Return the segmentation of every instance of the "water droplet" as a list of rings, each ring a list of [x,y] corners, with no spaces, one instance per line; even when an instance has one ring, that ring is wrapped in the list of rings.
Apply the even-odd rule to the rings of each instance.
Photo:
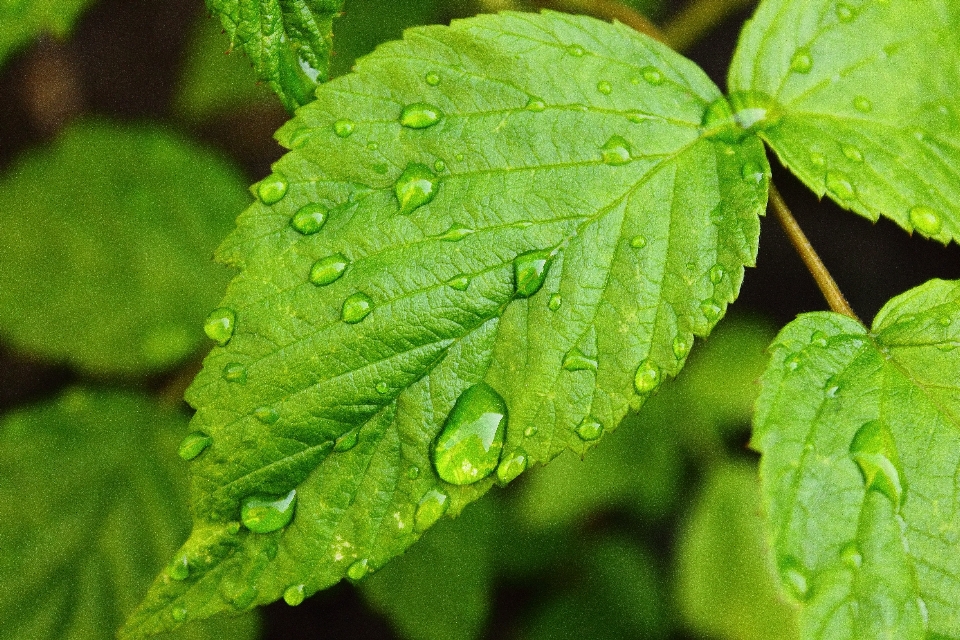
[[[824,332],[820,330],[817,330],[812,333],[811,338],[811,344],[815,346],[822,347],[826,347],[828,344],[828,335]]]
[[[662,374],[660,368],[654,363],[649,360],[645,360],[637,369],[634,379],[634,386],[638,393],[643,394],[647,394],[652,392],[658,388],[662,380]]]
[[[372,312],[373,308],[373,303],[370,297],[362,292],[357,292],[346,298],[342,306],[341,317],[343,321],[349,324],[355,324],[360,322]]]
[[[348,119],[340,119],[333,124],[333,128],[336,135],[341,138],[347,138],[353,133],[356,127],[355,123]]]
[[[366,148],[371,151],[375,151],[379,149],[379,145],[376,141],[371,141],[366,144]]]
[[[435,72],[430,72],[425,75],[425,81],[428,85],[433,86],[437,86],[440,82],[440,76]]]
[[[375,385],[375,389],[379,394],[384,395],[388,394],[390,390],[389,385],[384,381],[380,381]]]
[[[183,554],[174,560],[167,568],[167,572],[171,579],[175,581],[184,581],[189,577],[190,571],[187,555]]]
[[[550,250],[536,250],[520,254],[513,261],[516,296],[525,298],[534,295],[543,285],[548,273],[552,256]]]
[[[863,113],[867,113],[871,111],[873,107],[872,103],[869,99],[864,96],[856,96],[853,102],[855,109]]]
[[[714,300],[710,299],[703,302],[700,306],[701,311],[708,322],[714,322],[718,320],[722,312],[722,308]]]
[[[947,352],[952,351],[958,347],[958,343],[954,341],[950,342],[944,342],[937,345],[937,349],[943,352]]]
[[[576,44],[570,44],[566,50],[568,54],[574,57],[582,57],[586,53],[585,49],[581,46]]]
[[[548,310],[555,311],[559,309],[562,303],[562,297],[559,293],[555,293],[551,295],[548,304]]]
[[[797,73],[805,74],[811,71],[813,64],[812,58],[806,49],[800,49],[793,54],[790,63],[790,70]]]
[[[597,360],[589,357],[584,354],[577,348],[572,348],[565,356],[562,365],[563,369],[569,371],[580,371],[585,370],[597,372],[598,365]]]
[[[275,408],[265,406],[255,409],[254,414],[255,418],[263,424],[275,424],[279,419],[279,413]]]
[[[347,577],[352,580],[357,581],[366,576],[370,571],[369,560],[365,558],[353,562],[347,570]]]
[[[936,236],[942,229],[942,218],[934,209],[924,206],[916,206],[911,209],[909,213],[909,218],[911,223],[916,230],[927,236]]]
[[[903,491],[898,456],[893,436],[886,424],[878,420],[872,420],[861,426],[856,433],[850,445],[850,455],[860,468],[866,488],[877,490],[892,500],[895,506],[899,506]]]
[[[741,175],[743,180],[756,184],[761,184],[766,174],[762,167],[758,163],[752,162],[746,162],[741,169]]]
[[[438,239],[445,241],[459,241],[473,234],[476,230],[468,228],[454,225],[442,234],[435,237]]]
[[[828,172],[826,176],[826,187],[828,191],[841,201],[848,201],[854,199],[856,192],[846,175],[838,172]]]
[[[524,431],[524,436],[527,437],[533,437],[538,431],[538,429],[534,426],[528,426]]]
[[[293,585],[289,587],[284,591],[283,596],[284,601],[290,606],[297,606],[303,602],[305,598],[305,585],[301,584]]]
[[[292,149],[300,149],[306,144],[313,132],[310,128],[300,128],[291,135],[289,139],[289,147]]]
[[[675,357],[679,360],[681,360],[689,354],[691,347],[690,341],[678,335],[673,339],[673,350]]]
[[[823,154],[816,152],[810,152],[810,161],[815,167],[819,168],[823,168],[826,164],[826,160]]]
[[[495,470],[499,462],[508,421],[506,402],[494,389],[485,383],[478,383],[465,390],[458,398],[432,448],[432,459],[437,472],[441,479],[452,484],[467,485],[483,479]]]
[[[610,95],[612,92],[612,86],[610,82],[603,80],[597,83],[597,91],[604,95]]]
[[[296,505],[296,490],[292,490],[283,497],[258,495],[250,496],[243,501],[241,507],[241,521],[246,528],[255,533],[269,533],[280,529],[288,525],[292,520]]]
[[[784,365],[788,371],[793,371],[797,370],[802,362],[803,357],[801,353],[792,353],[784,359]]]
[[[788,556],[779,563],[779,572],[783,583],[794,596],[797,600],[805,600],[809,592],[809,584],[808,573],[801,563],[797,559],[792,556]]]
[[[257,190],[258,196],[263,203],[267,205],[271,205],[280,201],[286,194],[289,186],[285,177],[276,173],[269,176],[259,183]]]
[[[543,100],[531,96],[527,102],[525,106],[526,110],[533,112],[541,112],[546,109],[546,105]]]
[[[630,122],[635,123],[640,123],[646,120],[650,119],[650,117],[643,113],[638,111],[631,111],[626,113],[626,117]]]
[[[627,164],[631,161],[631,148],[628,142],[622,136],[614,135],[606,142],[601,149],[601,155],[604,163],[613,166],[619,166]]]
[[[856,14],[853,8],[845,3],[838,3],[836,7],[836,12],[838,19],[842,22],[850,22],[855,18]]]
[[[437,173],[441,173],[445,171],[447,167],[445,161],[441,159],[437,159],[434,163],[434,169]]]
[[[358,444],[359,438],[359,428],[350,431],[340,436],[336,441],[333,450],[336,452],[345,452],[351,450]]]
[[[442,492],[435,489],[430,489],[423,497],[420,501],[416,510],[414,518],[414,527],[417,532],[422,532],[426,530],[438,521],[445,513],[449,505],[448,496]]]
[[[178,622],[182,622],[186,620],[187,616],[187,612],[186,608],[180,607],[176,607],[171,612],[171,616],[174,621]]]
[[[661,85],[664,81],[664,74],[657,68],[648,66],[643,69],[642,72],[643,79],[649,84],[656,86]]]
[[[310,235],[318,232],[324,225],[327,219],[328,212],[326,208],[318,204],[308,204],[298,210],[291,220],[290,224],[295,230],[304,235]]]
[[[582,420],[576,429],[577,435],[584,441],[594,441],[600,438],[603,432],[603,427],[601,423],[591,416],[588,416]]]
[[[471,282],[471,278],[465,275],[460,275],[455,277],[448,280],[446,284],[452,288],[458,291],[464,291],[468,289]]]
[[[634,248],[638,249],[642,248],[646,246],[647,242],[646,238],[642,235],[636,235],[631,238],[630,242],[630,246]]]
[[[842,563],[852,569],[857,569],[861,567],[863,560],[862,555],[855,541],[850,541],[840,550],[840,558]]]
[[[424,129],[435,125],[442,119],[443,115],[442,111],[436,106],[423,102],[419,102],[408,105],[404,108],[400,116],[399,121],[402,126],[414,129]]]
[[[712,267],[709,272],[709,279],[715,286],[721,283],[725,275],[725,270],[721,265],[717,264]]]
[[[412,464],[407,470],[406,474],[409,479],[413,480],[417,479],[420,475],[420,468]]]
[[[222,378],[226,381],[234,383],[245,384],[247,377],[247,372],[245,367],[239,363],[229,363],[222,369]]]
[[[498,482],[502,485],[506,485],[527,469],[528,459],[526,453],[521,449],[516,449],[508,455],[501,461],[496,470]]]
[[[320,259],[312,267],[309,276],[309,281],[317,286],[323,286],[331,284],[343,276],[349,264],[349,260],[341,253],[337,253]]]
[[[236,317],[234,311],[228,308],[221,307],[214,310],[209,314],[204,323],[203,329],[207,336],[222,346],[226,345],[234,334],[235,322]]]
[[[455,153],[455,158],[458,162],[462,162],[463,161],[465,156],[464,155],[463,153],[457,153],[456,155]]]
[[[205,433],[200,431],[196,431],[187,435],[181,442],[178,449],[178,454],[183,460],[188,461],[193,459],[200,455],[212,442],[212,438]]]
[[[400,206],[400,213],[405,215],[411,213],[418,208],[431,202],[435,197],[437,190],[437,178],[425,165],[417,163],[411,163],[406,168],[395,183],[394,190]]]
[[[947,327],[952,323],[952,319],[948,316],[942,316],[938,319],[938,324],[939,322],[940,326]]]
[[[850,160],[854,162],[863,162],[864,157],[860,149],[854,146],[850,145],[842,145],[842,151],[845,157]]]

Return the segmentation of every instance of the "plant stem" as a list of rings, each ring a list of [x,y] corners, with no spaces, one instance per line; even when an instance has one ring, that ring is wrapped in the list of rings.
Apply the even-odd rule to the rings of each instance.
[[[687,49],[708,33],[731,14],[741,9],[754,5],[757,0],[692,0],[663,27],[663,33],[664,41],[670,44],[676,51],[682,51]]]
[[[851,307],[804,233],[777,189],[771,182],[770,189],[770,206],[794,247],[817,284],[832,310],[837,313],[842,314],[862,323]]]
[[[647,17],[628,6],[616,0],[534,0],[534,5],[540,8],[551,8],[568,12],[584,13],[605,20],[616,20],[637,31],[672,46],[655,24],[650,21]]]

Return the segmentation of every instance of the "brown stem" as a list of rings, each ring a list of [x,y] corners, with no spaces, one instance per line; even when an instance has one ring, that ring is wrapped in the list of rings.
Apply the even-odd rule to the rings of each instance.
[[[857,321],[861,322],[853,310],[795,219],[779,192],[771,182],[770,189],[770,207],[817,284],[832,310],[837,313],[845,315]]]
[[[551,8],[572,13],[582,13],[606,20],[616,20],[639,32],[670,45],[658,27],[642,14],[616,0],[534,0],[533,4],[538,8]]]
[[[665,41],[678,51],[683,51],[687,49],[708,33],[735,11],[754,5],[757,0],[693,0],[674,16],[669,21],[663,28],[663,34]]]

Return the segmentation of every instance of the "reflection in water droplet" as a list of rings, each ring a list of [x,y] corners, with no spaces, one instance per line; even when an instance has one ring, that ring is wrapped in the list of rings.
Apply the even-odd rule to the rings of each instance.
[[[838,19],[842,22],[850,22],[855,18],[856,14],[852,7],[845,3],[838,3],[836,7],[836,12]]]
[[[643,248],[647,243],[646,238],[642,235],[636,235],[631,238],[630,242],[630,246],[637,249]]]
[[[430,489],[423,497],[420,501],[416,510],[414,520],[414,527],[417,532],[422,532],[426,530],[438,521],[444,514],[449,506],[448,501],[448,496],[444,493],[435,489]]]
[[[850,541],[841,549],[840,558],[842,563],[852,569],[857,569],[861,567],[863,560],[862,555],[855,541]]]
[[[712,267],[709,272],[709,278],[711,282],[715,285],[719,284],[723,279],[725,275],[725,270],[721,265],[717,264]]]
[[[184,554],[175,559],[167,568],[167,572],[171,579],[175,581],[181,581],[185,580],[189,577],[190,573],[189,565],[187,556]]]
[[[942,218],[934,209],[924,206],[916,206],[911,209],[909,213],[909,219],[914,228],[921,233],[928,236],[934,236],[940,233],[942,229]]]
[[[601,154],[603,162],[608,165],[619,166],[627,164],[631,161],[631,148],[628,142],[622,136],[614,135],[601,148]]]
[[[573,44],[568,46],[566,50],[568,54],[574,57],[581,57],[585,54],[585,50],[581,45]]]
[[[228,308],[222,307],[214,310],[209,314],[204,323],[204,331],[209,338],[215,341],[221,346],[226,345],[234,334],[235,322],[236,317],[234,311]]]
[[[528,462],[526,453],[521,449],[517,449],[505,456],[496,469],[497,478],[500,485],[506,485],[522,473],[526,469]]]
[[[464,275],[460,275],[455,277],[448,280],[446,284],[452,288],[458,291],[465,291],[468,289],[471,282],[471,277]]]
[[[549,300],[548,305],[549,310],[554,311],[558,310],[562,303],[562,296],[558,293],[554,293],[556,294],[552,294]]]
[[[543,100],[531,96],[525,106],[526,110],[533,112],[541,112],[546,109],[546,105]]]
[[[333,128],[336,135],[341,138],[348,138],[354,131],[356,126],[354,122],[348,119],[340,119],[333,124]]]
[[[524,436],[527,437],[532,437],[537,434],[538,429],[534,426],[528,426],[524,431]]]
[[[186,608],[180,607],[176,607],[171,612],[171,616],[174,621],[178,622],[182,622],[186,620],[187,616],[187,612]]]
[[[326,208],[318,204],[308,204],[301,208],[296,213],[291,219],[291,225],[295,230],[304,235],[310,235],[319,232],[326,222],[328,213]]]
[[[650,84],[655,86],[660,85],[664,82],[664,76],[662,72],[654,67],[645,67],[642,71],[642,75],[645,81]]]
[[[700,306],[701,311],[709,322],[714,322],[718,320],[722,312],[722,308],[714,300],[710,299],[703,302]]]
[[[412,465],[407,470],[407,478],[413,480],[417,479],[420,475],[420,470],[418,466]]]
[[[301,584],[293,585],[289,587],[284,591],[283,596],[284,601],[290,606],[297,606],[303,602],[305,598],[305,585]]]
[[[358,444],[359,438],[359,428],[350,431],[340,436],[336,441],[333,450],[336,452],[345,452],[351,450]]]
[[[873,107],[872,103],[869,99],[864,96],[856,96],[853,102],[855,109],[863,113],[867,113],[871,111]]]
[[[779,564],[779,571],[782,581],[796,599],[801,601],[805,600],[809,592],[810,587],[809,583],[808,572],[799,560],[791,556],[786,556]]]
[[[283,497],[257,495],[251,496],[243,501],[241,507],[241,521],[246,528],[255,533],[269,533],[280,529],[288,525],[293,517],[296,505],[296,490],[292,490]]]
[[[437,239],[445,241],[458,241],[471,235],[476,231],[473,229],[455,225],[453,225],[441,235],[436,236]]]
[[[691,347],[690,342],[686,339],[678,335],[673,339],[673,350],[675,357],[679,360],[681,360],[689,354]]]
[[[514,280],[516,295],[523,298],[530,297],[539,291],[547,276],[552,256],[550,250],[536,250],[526,252],[519,255],[514,259]]]
[[[443,114],[439,108],[433,105],[423,102],[419,102],[408,105],[404,108],[399,119],[400,124],[405,127],[415,129],[424,129],[437,124],[442,119]]]
[[[438,184],[437,178],[425,165],[417,163],[410,163],[395,182],[394,191],[400,205],[400,213],[405,215],[411,213],[418,208],[432,201],[436,195]]]
[[[815,167],[819,168],[823,168],[826,164],[826,160],[823,154],[816,152],[810,152],[810,161]]]
[[[280,201],[286,194],[289,186],[285,177],[276,173],[269,176],[259,183],[257,190],[258,196],[263,203],[267,205],[271,205]]]
[[[597,83],[597,89],[601,94],[608,95],[612,93],[612,86],[610,82],[603,80]]]
[[[853,200],[856,194],[855,189],[845,174],[831,171],[827,173],[826,180],[826,187],[828,191],[838,199],[844,201]]]
[[[341,312],[341,317],[344,322],[350,324],[358,323],[368,316],[373,311],[373,303],[370,297],[361,292],[357,292],[346,298],[343,304]]]
[[[662,375],[660,369],[656,364],[649,360],[646,360],[637,368],[634,379],[634,384],[636,391],[642,395],[650,393],[658,388],[662,380]]]
[[[576,429],[577,435],[584,441],[594,441],[600,438],[603,432],[603,427],[601,423],[591,416],[587,416]]]
[[[325,286],[331,284],[341,278],[344,274],[349,264],[349,260],[341,253],[337,253],[323,258],[315,262],[311,269],[309,276],[309,281],[316,286]]]
[[[212,438],[202,431],[196,431],[187,435],[181,442],[178,449],[178,454],[183,460],[188,461],[193,459],[200,455],[212,442]]]
[[[876,490],[890,498],[897,508],[901,504],[903,490],[902,477],[897,451],[891,430],[881,420],[872,420],[861,426],[856,433],[850,445],[850,455],[860,468],[866,488]]]
[[[433,86],[437,86],[440,82],[440,76],[434,72],[430,72],[425,75],[425,81],[428,85]]]
[[[347,570],[347,577],[351,580],[357,581],[363,578],[370,572],[369,560],[365,558],[356,561],[350,565],[350,566]]]
[[[813,61],[807,49],[801,49],[794,53],[790,63],[790,70],[797,73],[805,74],[810,72],[813,65]]]
[[[485,383],[478,383],[465,390],[458,398],[432,448],[432,459],[438,475],[445,481],[457,485],[472,484],[490,475],[496,468],[500,459],[508,421],[506,402],[494,389]]]
[[[279,413],[275,408],[265,406],[259,408],[254,411],[254,415],[257,420],[264,424],[275,424],[279,419]]]
[[[384,395],[388,394],[390,390],[388,383],[384,381],[380,381],[375,384],[375,389],[379,394]]]
[[[843,145],[842,148],[843,153],[846,158],[854,162],[863,162],[864,157],[860,149],[854,146],[850,145]]]
[[[434,163],[434,169],[437,173],[441,173],[445,171],[447,167],[445,161],[441,159],[437,159]]]
[[[828,335],[824,332],[820,330],[815,330],[811,335],[811,344],[815,346],[822,347],[826,347],[828,343]]]
[[[752,162],[746,162],[741,169],[741,176],[745,181],[760,185],[766,175],[763,169],[758,163]]]
[[[562,369],[569,371],[597,371],[598,363],[596,359],[588,357],[577,348],[573,348],[566,354],[562,363]]]
[[[228,363],[222,371],[222,378],[226,381],[234,383],[243,384],[246,382],[247,376],[246,368],[242,364],[236,363]]]

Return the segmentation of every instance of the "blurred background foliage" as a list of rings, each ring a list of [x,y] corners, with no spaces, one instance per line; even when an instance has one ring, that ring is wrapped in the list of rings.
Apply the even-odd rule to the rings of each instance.
[[[197,0],[0,0],[0,478],[0,616],[0,638],[107,638],[187,532],[186,466],[176,456],[177,441],[187,432],[189,409],[180,398],[211,344],[202,334],[202,319],[222,293],[230,271],[209,262],[213,250],[250,198],[245,186],[263,177],[281,153],[271,135],[289,117],[240,53],[227,53],[228,39]],[[544,468],[531,469],[507,488],[493,491],[455,520],[443,520],[404,556],[357,584],[343,583],[292,608],[280,601],[252,615],[188,627],[179,638],[500,639],[532,640],[653,639],[756,640],[796,637],[794,611],[776,592],[762,532],[754,456],[748,449],[749,420],[766,349],[777,328],[799,312],[825,308],[815,287],[773,220],[764,220],[759,268],[748,271],[741,299],[713,336],[697,344],[683,373],[582,459],[568,452]],[[348,73],[355,59],[416,24],[444,23],[485,10],[554,8],[635,23],[652,20],[721,85],[740,27],[753,5],[749,0],[349,0],[335,27],[333,76]],[[871,225],[816,199],[776,166],[774,178],[859,314],[869,318],[888,298],[932,277],[960,277],[958,250],[907,237],[886,221]]]

